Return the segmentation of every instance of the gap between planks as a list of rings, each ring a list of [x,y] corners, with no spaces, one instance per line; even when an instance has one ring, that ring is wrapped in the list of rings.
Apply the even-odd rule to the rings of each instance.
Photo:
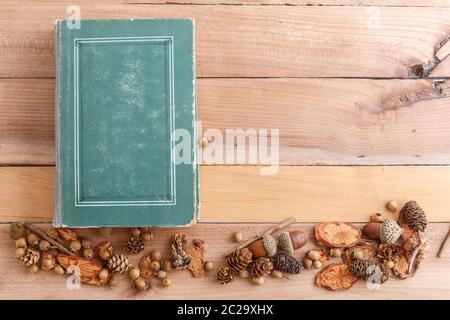
[[[263,221],[276,222],[292,216],[300,222],[327,221],[338,220],[353,222],[364,222],[374,213],[381,212],[388,217],[396,217],[385,209],[384,204],[389,200],[394,199],[401,205],[410,200],[416,200],[425,210],[430,222],[450,222],[450,182],[449,178],[450,167],[416,167],[412,166],[394,167],[368,167],[364,166],[320,167],[283,166],[279,168],[278,173],[272,176],[262,176],[258,166],[202,166],[200,172],[201,222],[254,222]],[[0,172],[0,221],[35,221],[48,222],[52,220],[54,199],[54,167],[1,167]]]
[[[450,27],[447,17],[450,13],[450,8],[402,7],[380,7],[377,14],[365,7],[351,6],[328,7],[324,6],[247,6],[222,5],[208,6],[182,5],[113,5],[80,5],[83,19],[130,18],[195,18],[197,28],[197,74],[201,77],[358,77],[405,78],[409,77],[410,66],[427,62],[433,58],[435,47],[449,35]],[[53,43],[53,24],[56,19],[68,17],[66,10],[67,5],[57,3],[49,5],[24,4],[20,5],[3,4],[0,11],[0,28],[8,31],[0,37],[0,77],[48,77],[54,75]],[[447,58],[431,73],[432,77],[445,77],[450,75],[450,63]]]
[[[279,161],[281,165],[440,165],[450,164],[450,108],[449,90],[441,92],[432,80],[378,80],[356,79],[235,79],[198,79],[198,110],[203,130],[218,129],[224,136],[227,129],[242,129],[238,136],[245,136],[246,130],[279,129]],[[54,79],[9,79],[0,81],[0,165],[54,165]]]
[[[247,279],[238,279],[226,286],[221,286],[215,279],[217,268],[225,263],[223,253],[236,245],[231,240],[231,234],[236,231],[241,231],[246,239],[266,229],[268,224],[226,224],[220,225],[204,224],[186,228],[151,228],[154,235],[153,241],[146,242],[144,254],[156,249],[163,253],[163,258],[168,258],[170,240],[174,233],[184,232],[189,240],[197,238],[204,239],[208,245],[206,260],[215,262],[215,270],[198,279],[192,278],[188,271],[175,271],[168,274],[173,283],[170,288],[164,289],[159,286],[157,281],[153,281],[155,287],[148,293],[135,295],[126,276],[121,277],[116,288],[94,287],[81,284],[81,290],[67,290],[66,285],[66,278],[50,272],[41,271],[33,275],[29,274],[24,266],[14,258],[14,242],[8,238],[9,226],[0,224],[0,282],[2,286],[0,293],[0,299],[171,299],[219,299],[223,300],[247,298],[258,299],[424,299],[448,299],[450,295],[450,252],[448,247],[444,252],[442,258],[436,258],[437,250],[449,227],[450,223],[432,224],[427,227],[426,235],[431,244],[429,254],[414,277],[406,280],[391,279],[378,290],[369,290],[363,281],[358,281],[349,291],[333,292],[314,286],[314,280],[317,270],[305,270],[300,274],[286,279],[276,280],[269,277],[263,287],[253,286]],[[301,230],[307,233],[309,237],[308,243],[294,253],[294,257],[301,258],[307,250],[315,246],[313,239],[313,224],[296,224],[285,230]],[[115,229],[109,239],[118,253],[125,253],[125,245],[129,236],[127,230]],[[95,229],[79,230],[80,235],[86,236],[95,244],[105,239]],[[141,255],[130,256],[131,262],[136,266]],[[39,225],[40,229],[45,230],[47,225]],[[341,262],[338,257],[331,262]]]

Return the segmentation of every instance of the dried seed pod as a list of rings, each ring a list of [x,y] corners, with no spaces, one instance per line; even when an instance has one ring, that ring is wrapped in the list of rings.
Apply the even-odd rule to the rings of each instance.
[[[156,261],[152,261],[150,265],[151,270],[155,272],[159,271],[160,269],[160,262],[155,260]]]
[[[53,270],[56,274],[61,275],[65,274],[65,270],[64,269],[61,265],[57,264],[56,264]]]
[[[112,244],[108,241],[104,241],[100,243],[94,248],[95,253],[99,256],[99,258],[103,261],[108,261],[110,257],[114,254]]]
[[[36,264],[34,264],[28,267],[28,271],[33,274],[38,272],[40,269],[38,265]]]
[[[386,207],[389,211],[394,212],[396,212],[398,208],[397,202],[395,200],[391,200],[386,203]]]
[[[22,258],[26,253],[26,249],[22,247],[20,247],[15,249],[15,257],[18,259]]]
[[[18,223],[12,223],[11,222],[10,227],[9,235],[11,239],[16,240],[24,236],[25,232],[25,228],[24,224]]]
[[[271,274],[272,277],[276,279],[280,279],[283,278],[283,272],[282,272],[278,270],[273,270]]]
[[[316,269],[318,269],[322,268],[323,265],[322,262],[321,263],[318,259],[317,261],[313,261],[313,262],[312,266]]]
[[[161,266],[161,269],[165,271],[165,272],[169,272],[172,271],[172,262],[168,260],[164,260]]]
[[[158,250],[154,250],[151,254],[151,259],[153,260],[160,261],[162,256],[160,251]]]
[[[48,251],[51,247],[51,245],[49,241],[45,240],[41,240],[39,243],[39,249],[42,251]]]
[[[234,232],[232,236],[232,238],[234,242],[239,243],[243,241],[243,234],[240,232]]]
[[[160,279],[163,279],[167,277],[167,273],[165,271],[161,270],[160,269],[157,273],[157,277]]]
[[[143,256],[141,259],[139,264],[141,276],[147,279],[151,278],[155,275],[155,271],[153,270],[151,266],[152,262],[150,257],[148,256]]]
[[[83,238],[81,242],[82,248],[86,249],[90,249],[92,248],[92,244],[90,240],[85,238],[84,240]]]
[[[255,277],[252,279],[252,283],[256,285],[263,285],[265,281],[265,278],[261,276],[262,277]]]
[[[71,251],[75,253],[81,250],[81,242],[79,240],[75,240],[70,243],[70,247]]]
[[[312,260],[308,258],[304,258],[302,261],[303,266],[305,269],[309,269],[308,270],[312,268],[313,261]]]
[[[234,274],[237,274],[248,267],[252,261],[252,252],[247,248],[242,248],[244,249],[239,249],[235,250],[232,254],[228,256],[227,261],[228,266],[233,270]]]
[[[383,218],[381,213],[376,213],[376,214],[371,216],[371,222],[380,222],[378,223],[382,222]]]
[[[210,261],[208,261],[204,263],[204,268],[206,271],[210,271],[213,270],[214,266],[214,263]]]
[[[167,278],[162,279],[161,283],[163,287],[167,288],[168,287],[171,285],[171,281],[170,279],[166,277]]]
[[[342,256],[343,252],[342,248],[331,248],[330,251],[330,256],[333,257],[338,257]]]
[[[107,266],[110,271],[117,272],[121,274],[123,274],[128,270],[129,266],[129,262],[127,257],[118,253],[110,258],[107,264]]]
[[[403,230],[394,220],[390,219],[386,219],[381,223],[380,230],[380,238],[381,242],[389,244],[393,244],[394,243],[399,239],[403,232]]]
[[[223,266],[219,268],[217,275],[217,280],[223,285],[229,283],[234,280],[233,273],[232,269],[228,266]]]
[[[134,237],[139,237],[141,233],[141,230],[138,228],[132,228],[130,231],[131,236]]]
[[[141,270],[139,268],[135,267],[133,268],[129,271],[129,276],[132,281],[136,280],[137,278],[141,277]]]
[[[53,269],[56,265],[56,258],[53,254],[49,252],[46,252],[42,254],[41,264],[41,268],[45,271],[47,271]]]
[[[40,240],[40,238],[35,234],[31,232],[30,232],[27,237],[27,241],[29,245],[33,246],[37,246]]]
[[[301,231],[294,231],[289,233],[287,232],[283,232],[278,239],[278,247],[281,252],[285,252],[289,254],[291,254],[297,249],[303,246],[307,241],[307,237],[305,233]]]
[[[54,228],[49,228],[46,232],[47,236],[54,240],[58,239],[59,235],[56,229]]]
[[[273,257],[273,269],[286,273],[293,274],[297,274],[301,272],[303,268],[302,263],[292,256],[285,253],[278,253],[277,255]]]
[[[73,241],[78,240],[78,236],[77,233],[70,229],[66,228],[59,228],[55,230],[57,230],[58,234],[59,237],[66,241]]]
[[[27,267],[31,267],[30,266],[38,263],[40,259],[40,255],[39,251],[29,248],[27,248],[25,254],[21,259],[22,263],[26,265]]]
[[[412,231],[418,231],[423,232],[427,225],[427,219],[424,210],[414,201],[408,201],[403,207],[400,211],[400,215],[405,222]]]
[[[134,280],[134,283],[137,289],[143,291],[145,291],[149,289],[149,286],[146,281],[142,278],[138,278]]]
[[[270,258],[264,257],[262,257],[255,260],[250,264],[249,269],[253,277],[262,277],[267,275],[271,273],[274,267],[272,262]]]
[[[357,228],[349,223],[339,222],[331,222],[327,223],[322,223],[315,226],[315,234],[316,240],[326,246],[333,248],[347,248],[351,247],[355,245],[360,241],[361,237],[361,231]]]
[[[127,249],[128,253],[133,254],[137,254],[143,251],[144,247],[144,242],[140,237],[136,236],[133,236],[128,240],[127,245]]]
[[[153,234],[150,232],[143,232],[141,235],[141,239],[144,241],[149,241],[153,239]]]
[[[90,248],[84,248],[83,251],[83,256],[88,259],[93,259],[95,255],[93,250]]]
[[[25,248],[27,245],[27,240],[23,237],[20,238],[15,241],[16,245],[16,248]]]

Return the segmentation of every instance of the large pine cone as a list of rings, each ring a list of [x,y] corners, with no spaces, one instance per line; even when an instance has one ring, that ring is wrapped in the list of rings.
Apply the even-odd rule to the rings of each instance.
[[[246,248],[242,248],[244,249],[238,249],[231,254],[227,259],[228,266],[231,268],[234,274],[238,274],[240,271],[244,270],[249,266],[252,261],[252,254],[250,250]]]
[[[131,254],[137,254],[143,251],[144,247],[144,241],[139,237],[134,237],[134,236],[130,238],[127,243],[127,251]]]
[[[22,263],[29,267],[33,265],[38,263],[40,259],[40,255],[39,251],[28,248],[26,251],[25,255],[20,259]]]
[[[349,268],[349,270],[354,276],[358,278],[366,279],[368,278],[367,271],[369,267],[371,264],[369,261],[365,260],[354,259],[351,264]]]
[[[402,216],[404,220],[410,229],[414,231],[419,231],[423,232],[427,225],[427,219],[424,210],[414,201],[408,201],[403,207],[400,212],[400,216]]]
[[[234,280],[233,271],[229,266],[224,266],[220,268],[219,269],[217,275],[217,280],[223,285],[228,283]]]
[[[251,265],[250,266],[250,271],[253,277],[262,277],[267,275],[271,273],[273,269],[273,264],[270,258],[265,257],[261,257],[253,261]]]
[[[179,234],[175,234],[172,243],[171,248],[173,260],[173,265],[178,269],[186,269],[189,265],[191,261],[191,257],[185,252],[187,241],[185,238],[185,234],[181,233],[177,233]]]
[[[121,274],[125,273],[128,269],[130,265],[129,264],[128,258],[125,256],[120,254],[116,254],[111,257],[108,261],[107,266],[110,271],[117,272]]]
[[[278,270],[285,273],[296,274],[300,273],[303,269],[302,263],[300,263],[297,259],[290,255],[285,253],[279,253],[273,257],[273,263],[274,269]]]

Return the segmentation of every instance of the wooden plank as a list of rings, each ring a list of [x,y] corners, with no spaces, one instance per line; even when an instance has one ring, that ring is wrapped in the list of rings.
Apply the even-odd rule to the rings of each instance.
[[[226,129],[279,129],[279,160],[281,165],[310,165],[315,164],[338,165],[448,164],[450,157],[450,108],[450,98],[438,90],[430,80],[378,80],[356,79],[205,79],[198,79],[198,95],[199,115],[204,133],[207,129],[219,129],[225,138]],[[0,85],[0,164],[54,165],[54,79],[2,79]],[[223,160],[227,154],[224,147]]]
[[[339,220],[359,222],[367,221],[368,217],[376,212],[381,212],[388,216],[392,216],[384,207],[386,200],[395,199],[401,205],[411,199],[418,201],[426,210],[429,221],[436,222],[445,222],[450,220],[450,182],[449,178],[450,167],[360,167],[356,166],[344,167],[304,167],[288,166],[280,167],[274,176],[261,176],[261,167],[251,166],[202,166],[201,171],[201,222],[271,222],[294,216],[301,222],[310,222],[332,220]],[[18,221],[51,221],[53,215],[54,167],[0,167],[0,222]]]
[[[286,279],[276,280],[268,277],[263,287],[254,287],[248,279],[238,279],[223,287],[215,279],[215,270],[200,278],[194,279],[188,271],[174,271],[168,274],[172,281],[172,286],[167,289],[161,288],[157,281],[153,280],[154,288],[150,292],[135,295],[127,276],[121,276],[116,288],[100,288],[84,285],[78,290],[69,290],[66,286],[66,278],[50,272],[41,271],[33,276],[14,257],[14,244],[8,237],[8,225],[0,226],[0,280],[2,284],[0,299],[72,299],[217,299],[221,300],[234,299],[374,299],[447,299],[450,295],[450,253],[448,248],[444,253],[442,258],[436,258],[436,252],[450,225],[450,223],[429,225],[426,232],[431,244],[430,252],[414,277],[407,280],[390,279],[378,289],[369,290],[365,282],[360,280],[349,291],[331,292],[314,285],[316,270],[305,270],[300,274]],[[241,231],[245,237],[249,237],[265,229],[268,225],[234,224],[202,224],[194,227],[182,229],[189,239],[200,238],[206,240],[208,244],[206,259],[214,262],[217,268],[225,263],[222,254],[235,245],[230,240],[231,233],[237,230]],[[146,245],[145,252],[156,249],[161,250],[164,258],[168,258],[170,238],[181,230],[174,228],[154,229],[154,240]],[[109,239],[117,251],[123,253],[128,234],[126,230],[115,230]],[[94,244],[102,240],[94,230],[84,230],[79,233],[88,236]],[[312,225],[295,224],[290,230],[302,230],[311,235]],[[306,246],[296,251],[295,256],[300,258],[314,245],[312,239]],[[130,257],[132,263],[137,264],[141,255]],[[340,258],[335,258],[332,262],[339,262]],[[41,228],[45,230],[47,226],[42,224]]]
[[[240,6],[151,5],[82,5],[81,10],[82,19],[107,18],[139,18],[158,17],[171,18],[190,17],[196,19],[197,31],[197,58],[198,76],[205,77],[408,77],[411,65],[427,62],[433,58],[434,49],[448,34],[450,23],[447,18],[450,13],[449,8],[383,7],[375,12],[364,7],[264,6]],[[44,5],[29,4],[25,5],[1,4],[0,12],[0,77],[54,77],[53,46],[53,24],[55,19],[69,17],[64,4]],[[443,64],[432,76],[442,77],[450,74],[450,64]]]
[[[303,6],[319,5],[324,6],[407,6],[434,7],[432,6],[447,7],[450,5],[447,0],[338,0],[340,1],[332,0],[97,0],[96,3],[119,4],[185,4],[208,5],[219,5],[223,4],[236,5],[250,5],[254,6],[261,5],[280,5]],[[41,0],[40,3],[48,3],[52,4],[63,3],[72,5],[74,1],[68,0]],[[76,4],[87,4],[93,2],[90,0],[78,0]],[[33,3],[34,0],[21,0],[20,3]]]

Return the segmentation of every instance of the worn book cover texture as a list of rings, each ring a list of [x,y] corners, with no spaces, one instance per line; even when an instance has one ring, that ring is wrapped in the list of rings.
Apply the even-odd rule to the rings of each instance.
[[[198,170],[196,158],[196,120],[194,30],[194,21],[189,19],[146,19],[142,20],[81,20],[78,28],[66,21],[57,21],[55,27],[56,91],[56,132],[57,164],[54,225],[58,226],[79,227],[123,226],[182,226],[194,223],[198,218]]]

